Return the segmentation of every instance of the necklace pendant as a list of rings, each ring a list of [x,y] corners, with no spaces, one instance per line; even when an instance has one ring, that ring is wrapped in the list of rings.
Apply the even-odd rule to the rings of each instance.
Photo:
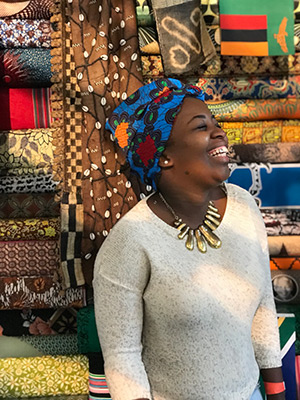
[[[194,248],[194,231],[191,229],[188,230],[188,235],[185,245],[188,250],[192,251]]]
[[[182,231],[178,234],[178,238],[181,240],[185,237],[188,232],[190,228],[185,223],[184,225],[181,230]],[[176,228],[179,229],[179,228],[180,227]]]
[[[218,213],[209,209],[207,210],[207,214],[208,214],[218,219],[222,218],[220,217],[222,216]]]
[[[220,248],[222,243],[220,239],[207,227],[206,227],[203,225],[199,226],[199,228],[200,231],[205,238],[207,242],[212,248],[216,249]]]
[[[217,209],[212,201],[209,201],[209,203],[208,208],[213,211],[217,213],[218,213],[218,207]]]
[[[207,249],[206,243],[199,229],[196,229],[194,232],[195,234],[197,245],[198,250],[202,253],[206,253]]]
[[[205,221],[204,219],[204,224],[213,231],[218,227],[216,226],[212,223],[212,222],[207,219]]]
[[[220,221],[212,216],[208,214],[206,214],[205,218],[209,220],[217,227],[220,225]]]

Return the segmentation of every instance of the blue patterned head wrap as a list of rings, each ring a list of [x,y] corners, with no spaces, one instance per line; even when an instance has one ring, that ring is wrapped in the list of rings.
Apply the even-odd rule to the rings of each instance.
[[[111,131],[117,143],[126,153],[126,157],[132,170],[138,173],[144,183],[150,185],[156,190],[155,177],[161,169],[158,165],[159,159],[165,149],[168,140],[170,136],[173,124],[176,116],[179,112],[182,104],[185,97],[194,97],[204,101],[204,93],[200,88],[190,85],[185,85],[178,80],[169,78],[156,80],[140,88],[119,105],[112,113],[105,126],[107,130]]]

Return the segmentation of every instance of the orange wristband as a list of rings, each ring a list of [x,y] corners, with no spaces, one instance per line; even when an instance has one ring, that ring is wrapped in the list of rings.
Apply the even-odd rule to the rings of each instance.
[[[285,390],[285,385],[283,381],[281,382],[264,382],[265,391],[267,395],[272,395],[284,392]]]

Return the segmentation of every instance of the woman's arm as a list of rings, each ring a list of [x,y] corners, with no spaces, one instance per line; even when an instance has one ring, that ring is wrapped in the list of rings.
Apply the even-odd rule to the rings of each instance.
[[[281,367],[277,368],[261,369],[261,375],[264,382],[283,382],[282,370]],[[267,399],[270,400],[285,400],[285,391],[282,392],[277,394],[271,395],[267,395]]]

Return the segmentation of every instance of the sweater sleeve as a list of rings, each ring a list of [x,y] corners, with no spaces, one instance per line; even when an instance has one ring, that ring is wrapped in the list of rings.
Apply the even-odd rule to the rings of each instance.
[[[93,286],[94,290],[95,314],[98,333],[104,358],[107,383],[113,400],[131,400],[141,398],[151,399],[150,387],[142,358],[143,301],[143,294],[149,279],[149,264],[146,254],[127,228],[128,221],[121,220],[111,231],[98,253],[95,263]]]
[[[273,294],[271,278],[269,254],[266,230],[261,214],[253,198],[250,201],[250,207],[254,219],[258,237],[259,244],[262,249],[261,270],[261,278],[264,283],[264,289],[262,295],[260,304],[255,314],[252,325],[252,341],[256,359],[260,369],[280,367],[282,365],[281,361],[279,333],[278,327],[277,316]]]

